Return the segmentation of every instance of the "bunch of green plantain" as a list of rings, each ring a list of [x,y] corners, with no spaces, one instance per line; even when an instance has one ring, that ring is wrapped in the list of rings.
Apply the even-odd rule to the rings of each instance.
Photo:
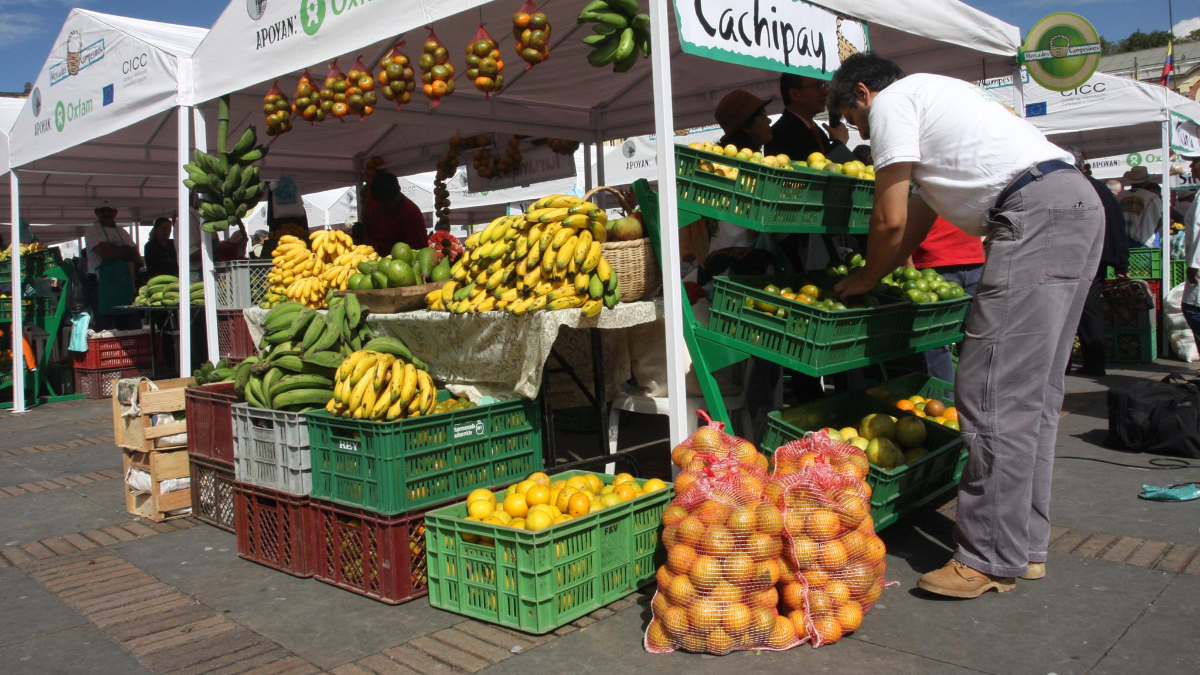
[[[651,51],[651,42],[649,29],[650,21],[649,15],[639,12],[638,0],[593,0],[582,9],[577,18],[578,23],[593,23],[594,34],[583,38],[583,43],[593,48],[587,60],[593,67],[603,67],[613,63],[613,72],[624,72],[630,69],[641,55],[648,58]]]
[[[217,157],[196,149],[192,162],[184,165],[189,177],[182,182],[188,189],[199,194],[200,203],[199,212],[203,219],[202,229],[209,232],[225,231],[231,226],[236,226],[262,198],[265,187],[259,175],[259,167],[252,165],[265,157],[266,149],[258,144],[255,126],[250,126],[230,150]]]
[[[174,307],[180,305],[180,285],[178,277],[171,275],[159,275],[150,279],[147,284],[141,287],[133,304],[140,306],[157,306]],[[203,306],[203,282],[197,282],[190,285],[189,290],[189,301],[191,305]]]
[[[193,376],[194,384],[188,386],[197,386],[224,382],[233,381],[235,376],[235,370],[231,368],[227,359],[222,359],[216,363],[207,362],[193,372]]]

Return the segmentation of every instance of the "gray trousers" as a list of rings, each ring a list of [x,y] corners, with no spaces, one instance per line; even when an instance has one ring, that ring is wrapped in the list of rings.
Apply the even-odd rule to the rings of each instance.
[[[1082,175],[1074,171],[1059,171],[1041,177],[1009,196],[989,217],[990,233],[985,245],[986,260],[967,324],[956,379],[956,396],[963,439],[970,455],[959,488],[955,534],[955,559],[987,574],[1009,577],[1025,573],[1028,563],[1046,561],[1050,529],[1049,510],[1055,442],[1064,394],[1064,376],[1088,288],[1096,272],[1103,245],[1104,215],[1095,191]]]

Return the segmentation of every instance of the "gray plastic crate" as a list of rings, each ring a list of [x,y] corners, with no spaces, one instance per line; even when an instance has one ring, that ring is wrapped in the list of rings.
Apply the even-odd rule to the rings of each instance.
[[[310,494],[312,482],[311,457],[307,420],[304,414],[254,408],[245,403],[232,405],[233,439],[236,480],[292,495],[305,496]]]
[[[237,260],[223,263],[218,263],[214,266],[217,309],[243,309],[257,306],[262,302],[269,287],[267,277],[273,265],[272,260]]]

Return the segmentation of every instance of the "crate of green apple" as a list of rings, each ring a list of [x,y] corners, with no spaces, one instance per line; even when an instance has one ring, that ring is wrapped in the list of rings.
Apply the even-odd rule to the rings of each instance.
[[[910,342],[911,347],[930,347],[955,341],[960,338],[962,325],[972,299],[958,282],[949,282],[932,268],[920,269],[902,267],[895,270],[881,281],[877,290],[886,295],[910,300],[914,306]]]
[[[431,247],[413,250],[407,243],[399,242],[394,245],[390,254],[377,260],[360,262],[356,273],[347,278],[347,291],[339,291],[334,295],[355,294],[361,304],[373,313],[380,314],[404,312],[424,308],[426,295],[445,284],[450,278],[451,261],[440,249]]]

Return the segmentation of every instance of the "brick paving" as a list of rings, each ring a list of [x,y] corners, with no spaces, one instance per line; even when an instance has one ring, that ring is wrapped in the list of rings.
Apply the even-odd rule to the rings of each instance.
[[[29,494],[47,491],[72,488],[78,485],[84,485],[99,481],[104,481],[122,477],[120,471],[106,469],[99,472],[91,472],[86,474],[64,476],[47,481],[36,481],[8,487],[0,488],[0,499],[4,499]]]

